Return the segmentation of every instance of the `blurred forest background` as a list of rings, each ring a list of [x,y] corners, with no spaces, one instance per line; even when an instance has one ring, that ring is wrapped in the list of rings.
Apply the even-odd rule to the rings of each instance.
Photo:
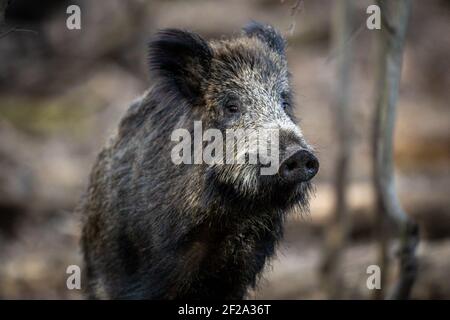
[[[87,178],[96,155],[115,129],[119,120],[133,99],[142,93],[151,83],[146,64],[146,42],[158,28],[178,27],[196,31],[207,39],[234,35],[251,19],[270,23],[284,32],[288,39],[288,59],[296,93],[297,113],[306,136],[317,149],[322,169],[315,179],[316,191],[309,214],[291,215],[286,228],[286,236],[275,259],[265,273],[258,288],[250,294],[250,298],[269,299],[317,299],[328,298],[321,281],[320,267],[328,223],[333,213],[335,200],[336,155],[339,149],[333,111],[336,57],[331,45],[333,0],[304,0],[298,10],[293,10],[296,1],[262,0],[238,1],[162,1],[117,0],[101,1],[11,1],[0,29],[0,299],[37,298],[82,299],[81,291],[66,288],[67,265],[82,265],[79,243],[80,229],[79,217],[74,210],[87,184]],[[450,0],[414,1],[405,46],[395,137],[395,153],[397,188],[404,208],[419,224],[421,240],[418,248],[419,266],[418,277],[412,292],[412,299],[450,299],[450,109]],[[375,106],[374,90],[377,67],[374,43],[376,31],[366,29],[366,9],[373,1],[354,1],[351,70],[350,113],[353,143],[348,197],[349,235],[338,266],[340,278],[339,298],[371,299],[375,293],[366,287],[366,267],[377,263],[375,195],[372,180],[372,152],[371,139]],[[72,3],[81,7],[81,30],[68,30],[66,9]],[[396,276],[396,263],[391,263],[388,270],[383,270],[389,287]],[[387,254],[393,258],[396,246],[395,235],[387,233],[393,240]]]

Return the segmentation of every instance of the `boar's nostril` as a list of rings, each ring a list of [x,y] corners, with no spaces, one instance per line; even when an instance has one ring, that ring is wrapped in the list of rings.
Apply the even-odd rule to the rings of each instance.
[[[306,150],[301,150],[296,152],[288,158],[284,160],[280,167],[279,171],[279,175],[285,180],[291,182],[303,182],[308,181],[314,177],[317,173],[319,168],[319,163],[316,157],[310,152]]]
[[[314,159],[311,159],[307,161],[306,165],[306,169],[310,171],[314,171],[314,175],[317,171],[318,167],[318,162],[316,158],[314,156]]]
[[[286,168],[289,172],[290,171],[297,169],[298,163],[297,161],[288,161],[286,164]]]

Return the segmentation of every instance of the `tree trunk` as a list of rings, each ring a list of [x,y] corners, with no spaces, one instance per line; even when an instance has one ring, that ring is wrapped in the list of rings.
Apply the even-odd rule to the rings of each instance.
[[[350,39],[351,33],[351,1],[347,0],[339,0],[335,2],[335,8],[333,26],[333,50],[335,50],[337,59],[336,78],[336,86],[334,89],[333,110],[334,108],[336,130],[338,135],[338,150],[336,166],[335,187],[335,204],[334,213],[326,232],[325,247],[321,268],[323,286],[329,298],[337,298],[342,297],[342,288],[339,269],[339,265],[340,257],[345,246],[348,230],[348,208],[346,199],[349,176],[349,164],[351,156],[352,133],[352,129],[351,125],[352,121],[351,113],[349,109],[351,52],[352,51]]]
[[[411,0],[390,1],[380,0],[379,4],[381,11],[382,26],[379,32],[380,58],[380,66],[378,84],[378,96],[376,109],[374,143],[375,166],[374,171],[375,184],[377,195],[379,212],[381,221],[388,219],[394,222],[400,231],[400,241],[399,260],[400,266],[399,279],[389,297],[391,299],[408,299],[417,273],[417,259],[414,252],[418,242],[418,227],[403,210],[396,191],[394,176],[393,141],[396,113],[396,105],[398,96],[402,61],[402,55],[408,20],[411,8]],[[385,222],[379,225],[386,226]],[[382,270],[385,274],[388,270]]]

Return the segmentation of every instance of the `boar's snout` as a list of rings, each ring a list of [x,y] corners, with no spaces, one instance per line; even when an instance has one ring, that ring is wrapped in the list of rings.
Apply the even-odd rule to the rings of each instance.
[[[298,151],[297,151],[291,155],[281,163],[278,173],[285,180],[292,183],[299,182],[305,182],[311,180],[317,173],[319,169],[319,163],[317,158],[309,151],[303,149]]]

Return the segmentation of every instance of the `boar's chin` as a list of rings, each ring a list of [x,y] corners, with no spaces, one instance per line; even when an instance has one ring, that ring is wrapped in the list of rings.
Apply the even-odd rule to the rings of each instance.
[[[260,167],[256,165],[241,164],[243,165],[222,165],[208,167],[206,185],[210,185],[209,192],[209,196],[213,196],[214,193],[218,196],[223,198],[226,203],[231,200],[246,200],[250,204],[256,204],[265,207],[284,210],[295,209],[306,213],[309,209],[309,199],[313,189],[311,182],[303,182],[295,184],[287,184],[277,175],[260,176]],[[217,192],[211,192],[215,189]]]
[[[231,165],[217,165],[213,166],[208,169],[208,176],[213,184],[225,186],[232,189],[238,195],[242,197],[253,197],[257,195],[260,183],[259,178],[259,167],[255,165],[243,164],[233,164]]]

